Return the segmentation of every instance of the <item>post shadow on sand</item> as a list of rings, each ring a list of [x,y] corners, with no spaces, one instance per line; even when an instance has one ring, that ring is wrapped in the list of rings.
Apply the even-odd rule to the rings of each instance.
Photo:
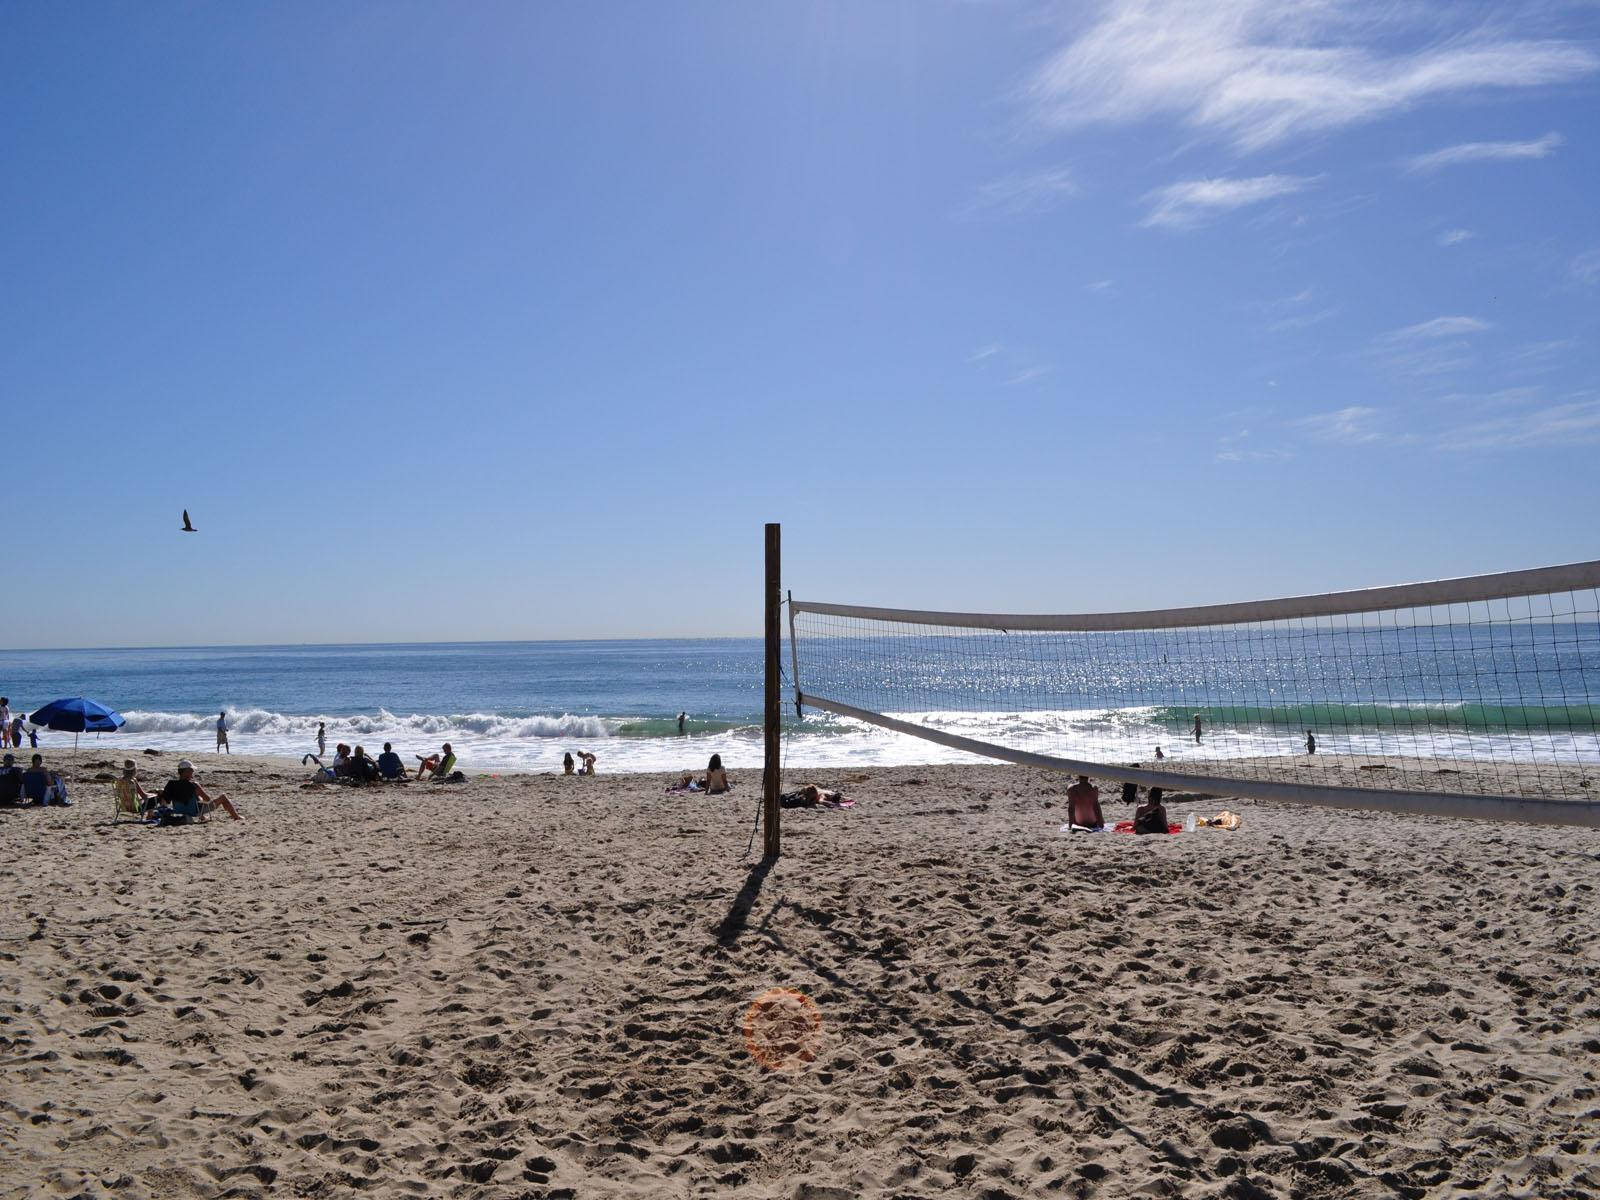
[[[768,855],[751,867],[746,880],[723,919],[716,927],[717,944],[725,949],[733,945],[745,929],[748,918],[767,875],[778,860]]]

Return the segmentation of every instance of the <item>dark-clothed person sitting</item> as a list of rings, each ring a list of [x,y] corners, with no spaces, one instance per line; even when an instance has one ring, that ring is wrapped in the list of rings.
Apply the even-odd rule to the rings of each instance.
[[[23,801],[22,780],[23,772],[15,764],[14,755],[8,753],[3,756],[3,765],[0,765],[0,805],[20,805]]]
[[[379,770],[373,760],[367,757],[364,747],[357,745],[350,762],[350,775],[358,783],[370,783],[376,781],[379,777]]]
[[[379,773],[384,780],[392,781],[405,778],[405,769],[400,756],[393,751],[391,743],[386,742],[381,753],[376,760]]]
[[[175,815],[183,818],[186,824],[203,819],[205,812],[214,806],[221,806],[236,820],[242,819],[226,795],[220,794],[213,800],[194,778],[194,768],[192,763],[185,759],[177,764],[178,778],[170,781],[164,786],[159,799],[161,804],[169,806]]]
[[[70,804],[65,795],[65,789],[58,775],[44,768],[41,754],[35,753],[32,757],[30,767],[22,774],[22,791],[27,800],[45,806],[53,803]]]
[[[1137,809],[1134,818],[1134,834],[1165,834],[1169,832],[1168,818],[1162,802],[1162,788],[1152,787],[1149,791],[1146,802]]]

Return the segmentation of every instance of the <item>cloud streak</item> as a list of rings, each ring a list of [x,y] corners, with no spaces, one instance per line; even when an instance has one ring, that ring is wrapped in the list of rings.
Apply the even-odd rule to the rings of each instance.
[[[1350,406],[1339,410],[1312,415],[1294,423],[1315,440],[1351,445],[1366,444],[1380,440],[1382,434],[1373,426],[1379,410],[1365,406]]]
[[[1475,25],[1472,5],[1426,13],[1426,43],[1393,44],[1404,18],[1388,0],[1301,0],[1109,0],[1085,30],[1046,61],[1028,82],[1025,94],[1035,119],[1048,127],[1065,130],[1167,117],[1249,152],[1378,119],[1431,102],[1496,89],[1527,88],[1575,80],[1600,71],[1600,55],[1577,41],[1518,39]]]
[[[1586,399],[1552,406],[1526,414],[1469,425],[1442,435],[1438,443],[1441,449],[1455,451],[1538,448],[1600,443],[1600,400]]]
[[[1047,211],[1078,192],[1078,187],[1067,170],[1062,167],[1012,175],[982,185],[962,212],[970,216],[986,213],[1005,215],[1026,215]]]
[[[1442,316],[1393,331],[1380,337],[1383,342],[1394,343],[1454,337],[1484,332],[1492,328],[1490,323],[1476,317],[1464,316]]]
[[[1471,163],[1544,159],[1550,155],[1565,142],[1560,134],[1552,132],[1532,141],[1476,142],[1462,143],[1411,158],[1406,165],[1411,173],[1431,173],[1447,167]]]
[[[1146,226],[1173,228],[1191,228],[1228,211],[1299,192],[1317,182],[1315,178],[1274,174],[1249,178],[1224,178],[1183,181],[1149,192],[1145,198],[1152,206],[1142,223]]]

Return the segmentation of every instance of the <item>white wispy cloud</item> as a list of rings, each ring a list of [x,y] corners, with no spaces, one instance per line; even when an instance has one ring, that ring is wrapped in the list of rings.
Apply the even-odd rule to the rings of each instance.
[[[964,215],[971,216],[986,213],[1005,215],[1023,215],[1046,211],[1080,190],[1066,168],[1053,168],[1007,176],[982,185],[963,210]]]
[[[1182,181],[1152,191],[1144,198],[1151,203],[1151,209],[1141,224],[1174,228],[1190,228],[1224,212],[1299,192],[1317,182],[1317,178],[1274,174],[1249,178],[1223,178]]]
[[[1337,315],[1340,310],[1337,306],[1316,305],[1317,294],[1315,289],[1308,287],[1293,295],[1265,302],[1259,306],[1267,317],[1266,331],[1271,333],[1286,332],[1312,327]]]
[[[1431,172],[1445,167],[1477,162],[1526,160],[1546,158],[1565,142],[1559,133],[1552,132],[1532,141],[1472,142],[1459,144],[1414,157],[1407,161],[1407,169],[1412,172]]]
[[[1479,318],[1468,316],[1442,316],[1386,333],[1379,340],[1390,343],[1463,336],[1483,332],[1492,328],[1490,323]]]
[[[1351,406],[1303,418],[1294,424],[1316,440],[1355,445],[1378,441],[1383,435],[1375,426],[1378,410],[1367,406]]]
[[[1251,430],[1245,429],[1218,438],[1218,449],[1215,455],[1215,462],[1255,462],[1282,461],[1293,457],[1293,451],[1280,448],[1267,448],[1246,444],[1251,435]]]
[[[1244,150],[1256,150],[1301,137],[1374,120],[1433,101],[1493,89],[1525,88],[1579,79],[1600,70],[1600,54],[1578,41],[1520,39],[1501,33],[1515,22],[1481,25],[1479,6],[1399,6],[1384,0],[1107,0],[1077,36],[1051,56],[1027,83],[1026,96],[1036,119],[1060,130],[1168,116],[1189,127],[1227,140]]]
[[[989,343],[980,346],[968,355],[967,362],[988,379],[1010,385],[1020,385],[1034,382],[1051,373],[1053,367],[1024,350],[998,343]]]
[[[1022,368],[1012,373],[1006,380],[1007,385],[1019,385],[1033,382],[1049,374],[1052,368],[1046,365],[1035,365]]]
[[[1477,357],[1472,338],[1493,328],[1490,323],[1477,317],[1453,315],[1437,317],[1379,335],[1373,340],[1372,353],[1377,363],[1392,374],[1415,377],[1437,376],[1464,370],[1477,364]]]
[[[1436,243],[1442,247],[1449,247],[1458,245],[1477,236],[1474,231],[1460,228],[1443,231],[1437,236]]]
[[[1336,307],[1328,307],[1283,317],[1270,323],[1267,327],[1268,332],[1288,332],[1312,327],[1338,315],[1340,309]]]
[[[1600,284],[1600,249],[1585,252],[1575,257],[1569,265],[1569,273],[1573,279],[1582,284],[1589,285]]]
[[[1114,279],[1107,278],[1092,281],[1084,285],[1086,291],[1097,292],[1102,292],[1111,289],[1115,283]]]
[[[1446,433],[1438,439],[1440,449],[1459,451],[1536,448],[1600,443],[1600,399],[1580,399],[1516,416],[1471,424]]]

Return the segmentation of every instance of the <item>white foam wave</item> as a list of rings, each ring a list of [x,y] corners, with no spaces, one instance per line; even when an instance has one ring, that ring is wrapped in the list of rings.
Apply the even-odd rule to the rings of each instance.
[[[314,749],[317,722],[326,721],[328,751],[339,741],[363,745],[372,753],[388,741],[404,756],[431,751],[449,740],[466,770],[558,771],[565,751],[596,753],[602,770],[620,772],[698,769],[715,752],[732,768],[759,768],[763,749],[757,726],[734,726],[682,736],[624,736],[624,727],[636,733],[640,719],[586,715],[396,714],[382,709],[373,714],[309,717],[246,707],[229,710],[232,748],[238,752],[297,757]],[[1208,729],[1203,753],[1186,730],[1159,723],[1149,709],[998,713],[923,712],[894,714],[901,719],[982,741],[1045,754],[1104,762],[1152,761],[1157,744],[1175,766],[1190,757],[1246,757],[1301,754],[1301,735],[1290,730]],[[1434,730],[1414,733],[1388,732],[1319,735],[1322,752],[1514,761],[1600,762],[1600,740],[1593,735],[1492,735]],[[977,756],[847,718],[813,713],[784,734],[784,761],[791,766],[879,766],[977,762]],[[145,747],[190,752],[212,750],[216,715],[135,711],[126,713],[127,726],[102,741],[132,751]]]

